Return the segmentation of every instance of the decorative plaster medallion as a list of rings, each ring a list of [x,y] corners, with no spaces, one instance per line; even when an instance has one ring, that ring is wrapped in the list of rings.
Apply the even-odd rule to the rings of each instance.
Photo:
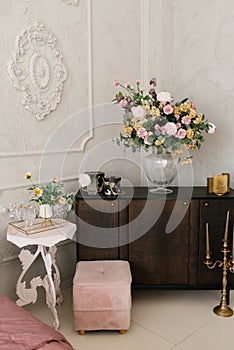
[[[78,6],[80,2],[80,0],[62,0],[69,5]]]
[[[23,96],[22,103],[26,109],[30,112],[39,120],[43,120],[45,116],[55,109],[61,100],[63,86],[67,76],[67,71],[62,61],[62,57],[55,48],[56,44],[56,39],[53,34],[45,30],[44,26],[40,21],[36,21],[20,33],[16,38],[15,49],[9,62],[7,65],[7,70],[10,77],[15,88],[23,92]]]

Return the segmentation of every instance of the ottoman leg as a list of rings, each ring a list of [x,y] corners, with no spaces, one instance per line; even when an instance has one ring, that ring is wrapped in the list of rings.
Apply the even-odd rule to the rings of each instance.
[[[119,334],[125,334],[126,332],[126,330],[122,329],[120,331],[119,329]]]
[[[78,333],[81,335],[85,335],[85,330],[78,330]]]

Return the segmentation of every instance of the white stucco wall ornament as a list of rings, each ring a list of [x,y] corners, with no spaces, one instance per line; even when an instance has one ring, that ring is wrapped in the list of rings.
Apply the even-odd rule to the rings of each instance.
[[[69,5],[78,6],[80,1],[81,0],[63,0],[63,2],[67,3]]]
[[[62,57],[56,49],[56,39],[53,34],[45,30],[44,25],[39,21],[35,21],[17,36],[15,44],[15,49],[7,65],[7,69],[13,85],[16,89],[21,90],[23,94],[22,103],[26,109],[30,112],[39,120],[43,120],[45,116],[55,109],[61,100],[64,85],[67,75],[67,71],[62,61]]]

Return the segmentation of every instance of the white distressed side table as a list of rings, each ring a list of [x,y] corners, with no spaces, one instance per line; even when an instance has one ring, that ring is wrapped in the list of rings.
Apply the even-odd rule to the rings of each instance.
[[[18,256],[22,265],[22,271],[17,282],[16,289],[16,293],[19,298],[16,303],[20,306],[23,306],[37,301],[37,287],[42,286],[46,292],[46,302],[54,317],[53,325],[55,329],[58,329],[60,325],[56,308],[56,304],[62,304],[63,299],[60,287],[60,273],[56,261],[56,253],[57,249],[56,244],[67,239],[72,239],[76,229],[76,225],[67,221],[58,219],[54,220],[48,227],[43,227],[43,223],[41,219],[36,219],[33,228],[27,232],[23,228],[24,222],[9,223],[7,233],[7,240],[10,241],[21,248],[31,245],[36,245],[37,247],[36,251],[34,254],[27,249],[21,249],[21,250]],[[33,277],[30,282],[30,288],[26,288],[26,283],[23,279],[26,273],[39,255],[41,255],[45,268],[46,272],[43,278],[41,276]]]

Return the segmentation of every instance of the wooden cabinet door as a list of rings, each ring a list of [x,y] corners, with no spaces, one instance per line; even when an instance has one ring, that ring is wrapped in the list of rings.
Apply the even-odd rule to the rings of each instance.
[[[118,200],[85,199],[87,200],[79,199],[76,209],[77,219],[77,260],[95,260],[118,259],[118,250],[119,240],[118,231],[119,233],[118,224]]]
[[[205,258],[206,244],[206,238],[205,227],[207,222],[209,225],[210,243],[211,257],[214,262],[218,259],[222,260],[224,255],[220,252],[222,247],[226,220],[226,215],[228,210],[230,210],[229,237],[228,235],[229,242],[228,242],[230,251],[232,247],[232,234],[234,222],[234,200],[226,198],[215,199],[203,200],[200,201],[200,218],[199,241],[199,265],[198,282],[200,286],[215,288],[221,289],[222,283],[222,268],[218,268],[217,265],[213,270],[209,270],[204,263]],[[228,284],[229,288],[234,288],[234,277],[232,273],[228,273]]]
[[[184,285],[188,284],[189,276],[188,277],[189,261],[189,204],[185,201],[166,200],[166,202],[158,200],[133,200],[129,206],[129,239],[131,243],[129,245],[129,261],[131,266],[133,278],[133,283],[138,284],[175,285]],[[180,216],[180,212],[186,212],[180,222],[175,223],[174,227],[171,233],[166,233],[167,228],[173,209],[175,209],[174,216],[175,218]],[[141,233],[139,238],[135,240],[136,236],[136,232]],[[187,210],[183,207],[186,206]]]

